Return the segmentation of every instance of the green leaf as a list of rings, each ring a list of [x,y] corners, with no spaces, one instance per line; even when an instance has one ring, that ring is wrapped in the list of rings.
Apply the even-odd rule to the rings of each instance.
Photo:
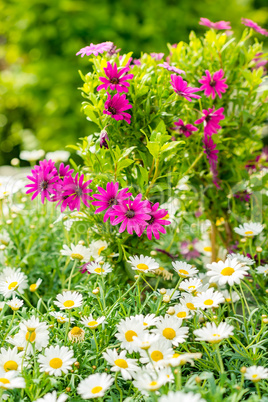
[[[147,147],[152,156],[156,159],[157,159],[160,149],[160,145],[156,142],[152,142],[150,141],[147,145]]]

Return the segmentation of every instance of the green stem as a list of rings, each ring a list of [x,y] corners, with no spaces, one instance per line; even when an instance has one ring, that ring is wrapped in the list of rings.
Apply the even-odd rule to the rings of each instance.
[[[260,390],[259,383],[257,382],[255,382],[255,386],[258,394],[258,396],[261,401],[262,397]]]
[[[70,274],[68,286],[68,290],[70,290],[71,286],[71,282],[73,274],[74,271],[77,263],[77,260],[75,260]]]
[[[96,347],[96,351],[98,354],[99,350],[96,336],[96,332],[95,329],[92,329],[94,339]]]
[[[123,400],[123,393],[121,389],[118,384],[117,379],[120,372],[118,372],[120,371],[116,372],[115,379],[115,385],[120,394],[120,402],[124,401]]]
[[[16,312],[14,309],[12,319],[7,330],[5,335],[3,339],[3,343],[4,342],[7,336],[8,335],[11,328],[12,327]]]
[[[202,157],[204,154],[203,150],[197,157],[187,170],[183,175],[184,176],[186,176],[195,166]]]
[[[64,343],[68,342],[67,341],[67,336],[69,331],[71,318],[71,311],[69,308],[68,313],[69,317],[68,322],[66,326],[65,338],[65,342]]]
[[[182,390],[181,389],[181,367],[179,366],[175,369],[177,370],[176,375],[176,391]]]
[[[218,357],[220,368],[221,373],[224,373],[224,367],[222,359],[219,348],[219,345],[217,344],[215,344],[215,349]]]

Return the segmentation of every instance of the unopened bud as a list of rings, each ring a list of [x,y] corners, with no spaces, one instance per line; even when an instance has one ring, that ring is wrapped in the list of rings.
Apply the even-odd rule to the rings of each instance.
[[[95,365],[91,367],[93,368],[91,369],[96,370],[97,367]]]
[[[36,226],[34,225],[30,225],[30,229],[35,229]]]
[[[169,295],[165,294],[163,297],[163,302],[165,303],[169,303],[171,299]]]
[[[243,367],[241,367],[240,371],[242,374],[246,373],[247,369],[244,365]]]
[[[160,292],[161,295],[165,295],[166,293],[166,289],[165,288],[161,288],[159,292]]]
[[[267,318],[267,315],[264,314],[260,316],[263,318]]]
[[[135,275],[134,278],[136,281],[139,277],[139,275]]]
[[[264,324],[268,324],[268,319],[266,318],[265,317],[262,321]]]
[[[154,255],[153,256],[157,255],[157,252],[154,250],[153,249],[150,253],[150,255]]]
[[[257,253],[261,253],[263,251],[262,247],[258,246],[257,248],[256,246],[256,251]]]
[[[79,240],[78,243],[80,245],[85,245],[85,241],[83,240]]]
[[[95,289],[94,290],[93,288],[92,293],[96,295],[99,293],[99,289],[97,288]]]
[[[201,379],[198,375],[197,377],[196,375],[195,380],[197,384],[201,383],[202,380]]]
[[[247,280],[251,283],[253,283],[253,279],[249,279]]]
[[[17,158],[13,158],[10,162],[12,166],[18,166],[20,163],[19,159]]]
[[[0,250],[5,250],[6,248],[6,246],[2,244],[1,246],[0,244]]]
[[[70,392],[71,390],[71,388],[70,387],[66,387],[66,392]]]
[[[7,224],[9,225],[12,224],[13,221],[11,220],[7,220],[6,223]]]
[[[74,363],[75,367],[79,368],[80,367],[80,363],[77,361]]]
[[[169,307],[167,311],[167,314],[172,315],[176,314],[175,313],[175,311],[174,307]]]
[[[268,293],[268,289],[266,289],[265,292]]]
[[[243,239],[240,239],[241,244],[242,243],[246,243],[247,239],[245,238],[241,238]]]

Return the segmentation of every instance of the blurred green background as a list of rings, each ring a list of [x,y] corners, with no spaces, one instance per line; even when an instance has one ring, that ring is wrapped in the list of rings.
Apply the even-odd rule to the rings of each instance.
[[[8,164],[12,158],[19,156],[20,150],[42,148],[46,151],[64,149],[65,145],[73,143],[80,137],[90,134],[90,124],[81,112],[81,95],[77,88],[82,84],[77,70],[88,71],[88,59],[74,56],[79,49],[93,42],[112,41],[124,52],[134,51],[134,57],[139,57],[140,52],[167,52],[166,43],[173,43],[183,40],[187,41],[191,29],[203,34],[205,28],[198,25],[199,17],[206,17],[213,21],[224,20],[230,21],[234,31],[238,36],[244,28],[240,23],[241,17],[250,18],[264,27],[267,21],[268,9],[266,0],[142,0],[72,0],[3,0],[0,4],[0,137],[0,165]]]

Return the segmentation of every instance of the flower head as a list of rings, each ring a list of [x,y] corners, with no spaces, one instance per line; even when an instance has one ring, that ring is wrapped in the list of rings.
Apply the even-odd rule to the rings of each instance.
[[[267,379],[268,377],[268,369],[261,366],[251,366],[246,369],[245,378],[254,382],[258,382],[262,379]]]
[[[205,18],[201,17],[203,18],[200,18],[199,25],[207,26],[207,27],[219,30],[227,30],[231,29],[230,22],[224,21],[219,21],[214,23],[209,20],[210,19]]]
[[[121,348],[125,349],[130,353],[134,352],[138,352],[139,349],[136,342],[134,342],[134,337],[142,338],[144,331],[144,327],[142,322],[140,318],[138,318],[131,316],[121,320],[117,327],[118,332],[114,335],[121,343]]]
[[[21,366],[22,362],[23,352],[18,352],[16,347],[12,349],[10,348],[6,349],[2,347],[1,349],[0,358],[0,370],[4,372],[15,371],[21,371]]]
[[[129,125],[131,121],[131,116],[130,114],[125,112],[127,110],[131,108],[132,108],[132,106],[128,101],[125,94],[121,95],[118,93],[113,96],[113,98],[111,98],[111,96],[108,92],[108,97],[105,103],[103,113],[109,115],[113,118],[118,121],[121,120],[125,120]]]
[[[200,252],[195,248],[196,243],[198,243],[198,239],[194,239],[191,241],[183,241],[181,244],[181,246],[180,251],[182,255],[186,260],[190,260],[196,258],[197,258],[200,256]]]
[[[170,63],[164,62],[162,64],[158,64],[158,66],[166,69],[169,71],[173,72],[177,74],[185,74],[185,71],[178,68],[169,64]]]
[[[259,223],[249,222],[247,223],[245,223],[238,226],[240,227],[235,227],[234,230],[236,233],[242,236],[247,237],[252,237],[260,234],[264,228],[262,224]]]
[[[177,401],[184,402],[205,402],[205,401],[201,396],[200,394],[195,394],[192,392],[185,393],[181,391],[177,391],[175,392],[171,391],[166,395],[164,395],[159,398],[159,402],[179,402]]]
[[[17,291],[20,293],[24,293],[25,288],[29,287],[28,286],[28,280],[25,274],[23,273],[19,270],[18,270],[13,273],[0,281],[0,292],[4,297],[8,298],[15,295]]]
[[[141,363],[147,363],[151,362],[156,366],[163,366],[163,364],[164,360],[169,358],[173,356],[173,351],[171,347],[172,345],[170,341],[171,340],[167,340],[164,336],[162,338],[152,344],[148,350],[141,350],[140,353],[142,357],[140,358]],[[158,332],[156,333],[160,335],[160,331],[156,331]],[[178,322],[177,318],[175,322]]]
[[[108,145],[107,141],[109,141],[109,139],[108,134],[106,130],[102,130],[100,134],[100,148],[104,148],[103,147],[107,149],[109,148]]]
[[[240,263],[236,258],[230,259],[228,258],[224,261],[214,262],[211,264],[207,264],[208,271],[207,275],[211,277],[209,282],[217,282],[220,286],[227,283],[232,287],[235,283],[239,284],[241,280],[247,275],[247,271],[251,268]]]
[[[259,266],[256,268],[256,272],[259,274],[264,274],[262,275],[267,276],[268,274],[268,264],[267,264],[263,266]]]
[[[211,136],[212,134],[216,134],[217,132],[221,127],[218,123],[219,123],[219,121],[224,119],[225,117],[223,114],[224,108],[222,107],[216,110],[214,106],[212,107],[214,108],[210,108],[207,110],[203,110],[203,116],[199,119],[195,121],[195,124],[200,124],[204,122],[204,134],[207,135]]]
[[[147,202],[147,206],[151,209],[148,213],[150,215],[150,219],[145,221],[147,222],[144,225],[144,230],[146,227],[147,236],[149,240],[152,240],[152,234],[158,241],[160,237],[159,233],[166,234],[166,230],[163,226],[169,225],[172,223],[164,218],[168,215],[168,211],[164,209],[158,209],[159,207],[159,203],[151,204],[153,203]],[[143,232],[143,229],[140,230]]]
[[[61,250],[60,251],[61,255],[67,256],[72,260],[77,260],[80,262],[87,262],[90,260],[91,256],[91,250],[88,248],[84,246],[79,244],[77,245],[75,245],[71,243],[71,245],[69,248],[67,245],[63,245],[63,249]]]
[[[99,326],[103,323],[105,322],[105,317],[103,316],[96,319],[95,320],[91,314],[90,316],[82,318],[81,321],[82,324],[88,328],[93,329],[97,328]]]
[[[139,256],[129,257],[129,258],[128,262],[131,264],[131,268],[134,270],[145,273],[152,271],[153,271],[159,268],[159,264],[152,258],[148,256],[141,255]]]
[[[193,94],[201,89],[197,88],[193,88],[188,86],[187,82],[182,79],[183,78],[175,74],[172,74],[171,77],[171,82],[170,82],[175,92],[179,95],[185,98],[186,100],[191,101],[192,101],[191,97],[192,98],[198,99],[202,97],[198,95]]]
[[[67,374],[69,370],[71,370],[73,363],[77,360],[73,357],[74,355],[73,350],[68,348],[68,347],[56,345],[57,346],[51,346],[44,351],[44,355],[39,355],[38,360],[40,367],[40,371],[48,373],[49,375],[60,376],[64,374]]]
[[[180,119],[176,122],[174,122],[174,125],[177,126],[171,129],[178,131],[181,135],[182,134],[187,138],[193,134],[193,132],[198,131],[198,129],[191,124],[184,124],[183,120],[181,119]]]
[[[115,62],[113,67],[109,61],[106,68],[104,68],[105,73],[108,78],[102,77],[99,78],[100,80],[103,84],[98,86],[97,89],[98,91],[102,89],[108,90],[109,87],[111,90],[115,90],[119,92],[128,92],[128,88],[130,84],[127,80],[134,78],[133,74],[126,74],[129,70],[129,66],[122,68],[119,72],[116,64]]]
[[[89,273],[93,274],[106,276],[108,273],[112,272],[112,268],[111,268],[110,264],[106,263],[102,263],[102,261],[98,262],[92,262],[88,263],[86,268]]]
[[[200,90],[204,90],[204,92],[205,96],[209,97],[211,95],[213,100],[215,98],[216,94],[217,93],[220,99],[222,97],[222,93],[225,93],[228,86],[229,85],[225,84],[226,78],[223,78],[224,74],[223,70],[221,68],[220,70],[216,72],[215,72],[212,77],[210,73],[207,69],[205,72],[206,75],[202,77],[199,81],[199,83],[203,84],[200,88]]]
[[[49,160],[50,161],[43,160],[45,161],[40,161],[38,166],[36,165],[31,171],[32,175],[27,177],[32,183],[25,186],[30,188],[27,190],[26,194],[33,193],[31,198],[32,200],[36,198],[39,193],[41,196],[41,202],[44,203],[44,200],[47,199],[52,202],[51,196],[54,190],[55,184],[58,180],[58,173],[53,161]]]
[[[224,298],[221,292],[215,291],[212,287],[204,292],[199,293],[195,298],[195,305],[197,308],[201,308],[202,310],[210,308],[215,308],[219,306],[219,304],[224,302]]]
[[[24,378],[21,377],[17,371],[8,371],[10,372],[2,373],[0,375],[0,389],[8,389],[21,388],[25,388],[26,386]]]
[[[189,278],[191,279],[187,279],[181,282],[178,289],[186,291],[188,293],[195,293],[200,290],[202,286],[202,282],[200,279],[196,278]]]
[[[57,396],[57,392],[55,391],[51,392],[53,393],[48,393],[43,396],[42,398],[38,398],[35,402],[64,402],[68,399],[68,395],[62,393],[59,397],[58,399]]]
[[[64,323],[69,321],[69,319],[67,315],[61,312],[58,312],[55,311],[48,313],[55,318],[56,318],[57,322],[60,323]],[[74,318],[72,317],[70,317],[70,323],[74,322]]]
[[[86,55],[88,56],[92,54],[95,56],[96,56],[105,52],[105,51],[107,52],[113,47],[113,43],[111,42],[103,42],[96,45],[95,45],[92,43],[91,42],[90,46],[83,47],[85,48],[80,49],[80,51],[76,53],[76,55],[80,55],[81,53],[81,57],[84,57]]]
[[[106,350],[108,351],[103,353],[103,358],[111,365],[112,365],[111,371],[116,372],[121,372],[121,374],[124,379],[124,380],[128,380],[132,379],[132,373],[138,370],[137,362],[137,359],[131,359],[126,357],[126,355],[127,351],[122,351],[119,353],[117,353],[116,349],[110,350],[112,349],[108,349]]]
[[[58,294],[56,298],[58,300],[53,303],[56,305],[62,310],[66,309],[70,309],[74,308],[79,307],[82,305],[82,296],[79,292],[73,291],[75,292],[69,291],[65,291],[61,294]]]
[[[217,343],[233,334],[234,327],[224,322],[221,322],[218,326],[214,323],[208,322],[205,327],[193,331],[194,335],[196,336],[196,340],[202,341],[206,341],[212,343]]]
[[[77,392],[82,398],[83,399],[89,399],[103,397],[105,393],[110,387],[114,381],[113,377],[109,374],[103,373],[98,373],[91,375],[84,379],[80,382],[77,388]]]
[[[85,331],[81,328],[77,326],[74,326],[68,333],[68,338],[72,343],[77,342],[82,342],[84,339]]]
[[[150,53],[150,56],[157,61],[159,61],[164,57],[164,53]]]
[[[189,329],[186,327],[182,327],[182,323],[183,321],[174,316],[167,316],[165,317],[161,317],[161,318],[156,324],[156,329],[153,329],[152,332],[159,335],[162,339],[166,340],[172,344],[176,346],[177,346],[181,343],[185,342]]]
[[[268,36],[268,31],[265,29],[259,26],[258,24],[251,20],[250,19],[242,18],[241,20],[242,24],[255,30],[256,32],[261,34],[265,36]]]
[[[19,299],[18,298],[13,296],[13,298],[8,302],[7,303],[8,306],[14,311],[16,311],[20,309],[20,307],[22,307],[24,303],[23,300]]]
[[[177,273],[180,277],[184,278],[191,277],[198,273],[198,270],[193,266],[182,261],[175,261],[177,262],[172,262],[173,268]]]
[[[91,207],[87,201],[93,199],[88,194],[93,191],[87,188],[92,181],[93,180],[89,180],[83,183],[84,177],[84,173],[79,177],[78,172],[74,178],[70,175],[65,177],[64,180],[62,190],[62,196],[64,200],[63,202],[65,209],[68,204],[70,210],[74,210],[75,208],[79,211],[80,210],[81,200],[87,207]]]
[[[220,152],[216,149],[217,145],[217,144],[213,142],[213,140],[211,136],[205,135],[203,139],[203,144],[204,152],[206,155],[208,160],[211,167],[214,166],[216,166],[218,159],[218,152]]]

